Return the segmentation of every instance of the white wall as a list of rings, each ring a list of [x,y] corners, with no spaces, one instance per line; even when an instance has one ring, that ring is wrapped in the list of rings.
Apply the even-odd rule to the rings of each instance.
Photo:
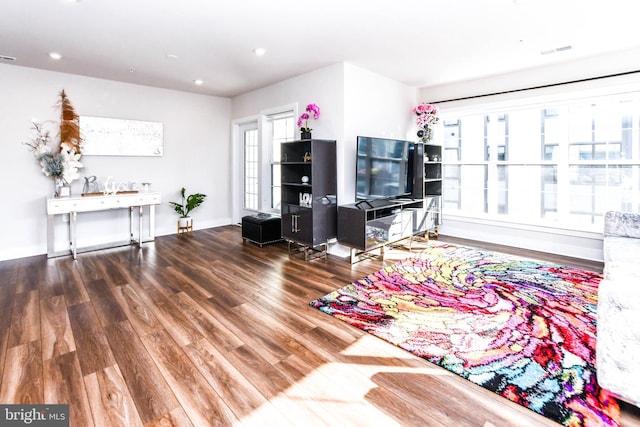
[[[195,229],[227,224],[231,221],[229,122],[231,99],[193,94],[9,65],[0,64],[0,143],[3,150],[0,162],[3,180],[2,192],[5,208],[0,211],[0,223],[4,224],[3,236],[0,240],[0,259],[9,259],[46,253],[46,223],[45,198],[51,194],[53,187],[52,180],[44,176],[31,152],[22,143],[31,137],[31,119],[59,121],[56,105],[60,89],[65,89],[78,114],[82,115],[163,122],[164,126],[164,157],[128,157],[84,156],[82,176],[96,175],[101,179],[111,176],[118,181],[147,181],[152,183],[151,189],[162,193],[163,202],[156,210],[156,235],[176,233],[176,215],[168,204],[169,200],[178,201],[178,190],[184,185],[188,192],[201,192],[208,195],[208,200],[193,214]],[[107,242],[129,228],[123,211],[79,215],[79,244],[94,244]],[[82,180],[72,183],[72,195],[80,195],[82,188]],[[56,232],[63,237],[64,225],[59,223]]]
[[[419,92],[419,100],[433,102],[514,90],[603,76],[640,70],[640,48],[577,60],[564,62],[537,68],[453,84],[421,88]],[[464,238],[485,241],[580,258],[602,261],[602,235],[598,233],[580,233],[550,228],[529,227],[497,221],[482,221],[466,218],[447,216],[445,211],[443,224],[440,230],[442,234]],[[640,74],[626,77],[585,82],[568,86],[575,89],[588,87],[594,90],[615,85],[623,90],[631,81],[640,79]],[[475,99],[457,101],[445,104],[459,108],[466,105],[484,102],[480,97]],[[492,97],[492,100],[512,100],[522,96],[519,92]],[[567,87],[551,87],[535,92],[541,95],[567,90]]]
[[[286,105],[298,104],[298,116],[310,102],[318,105],[321,111],[319,119],[311,122],[313,138],[335,140],[339,153],[343,144],[344,124],[345,119],[344,106],[344,64],[338,63],[288,79],[266,87],[243,94],[232,99],[231,110],[232,121],[258,115],[263,111]],[[239,153],[239,147],[234,150],[233,172],[236,183],[240,174]],[[342,171],[338,169],[338,200],[342,191],[343,176]],[[238,186],[235,187],[234,204],[239,199]],[[240,144],[240,140],[235,138],[236,144]]]
[[[316,103],[321,109],[320,119],[312,121],[313,137],[320,139],[335,139],[337,135],[342,134],[344,117],[343,96],[343,72],[344,66],[341,62],[311,72],[288,79],[232,98],[231,105],[231,120],[239,119],[258,114],[262,111],[271,109],[275,107],[299,103],[300,114],[307,104]]]
[[[515,90],[567,82],[640,70],[640,49],[632,49],[571,61],[562,62],[541,67],[457,83],[421,88],[419,92],[419,99],[431,102],[483,95],[504,91]],[[610,84],[606,81],[589,81],[588,86],[595,87]],[[546,92],[560,90],[557,88],[548,88]],[[467,100],[462,103],[476,102]]]
[[[332,139],[337,140],[338,196],[338,204],[344,204],[352,202],[355,196],[355,160],[356,138],[359,135],[413,139],[414,122],[411,112],[416,100],[416,89],[399,83],[348,63],[338,63],[232,98],[232,119],[236,120],[259,114],[261,110],[266,110],[277,106],[297,103],[300,110],[313,101],[321,107],[320,119],[313,121],[313,138]]]
[[[343,177],[343,189],[340,200],[340,204],[346,204],[355,201],[356,140],[358,135],[386,138],[394,138],[415,141],[417,129],[411,109],[416,106],[417,93],[416,89],[348,63],[345,66],[344,80],[345,120],[344,143],[338,159],[338,165]]]

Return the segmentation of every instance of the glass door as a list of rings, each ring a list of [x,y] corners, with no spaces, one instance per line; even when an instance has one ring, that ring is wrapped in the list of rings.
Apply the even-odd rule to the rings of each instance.
[[[253,215],[259,211],[260,189],[260,149],[257,122],[240,125],[241,155],[241,180],[240,203],[240,217],[248,215]]]

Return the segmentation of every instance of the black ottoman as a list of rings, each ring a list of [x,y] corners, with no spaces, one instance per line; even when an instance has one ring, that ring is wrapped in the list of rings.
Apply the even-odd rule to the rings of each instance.
[[[282,240],[281,233],[281,217],[265,213],[261,213],[254,215],[246,216],[242,218],[242,238],[260,245],[261,248],[263,244],[276,242]]]

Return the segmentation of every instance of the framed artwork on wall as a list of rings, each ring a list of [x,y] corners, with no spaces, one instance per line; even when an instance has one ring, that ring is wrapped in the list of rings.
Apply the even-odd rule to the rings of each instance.
[[[163,123],[156,122],[84,116],[80,116],[80,131],[84,141],[82,151],[82,155],[125,156],[163,156]]]

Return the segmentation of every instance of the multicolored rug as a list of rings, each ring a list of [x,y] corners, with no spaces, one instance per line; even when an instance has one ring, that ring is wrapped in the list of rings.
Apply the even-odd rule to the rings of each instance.
[[[506,398],[567,426],[619,425],[620,414],[617,401],[596,383],[595,365],[597,287],[603,276],[593,272],[441,243],[433,242],[423,253],[385,268],[312,302],[312,306],[426,359]]]

